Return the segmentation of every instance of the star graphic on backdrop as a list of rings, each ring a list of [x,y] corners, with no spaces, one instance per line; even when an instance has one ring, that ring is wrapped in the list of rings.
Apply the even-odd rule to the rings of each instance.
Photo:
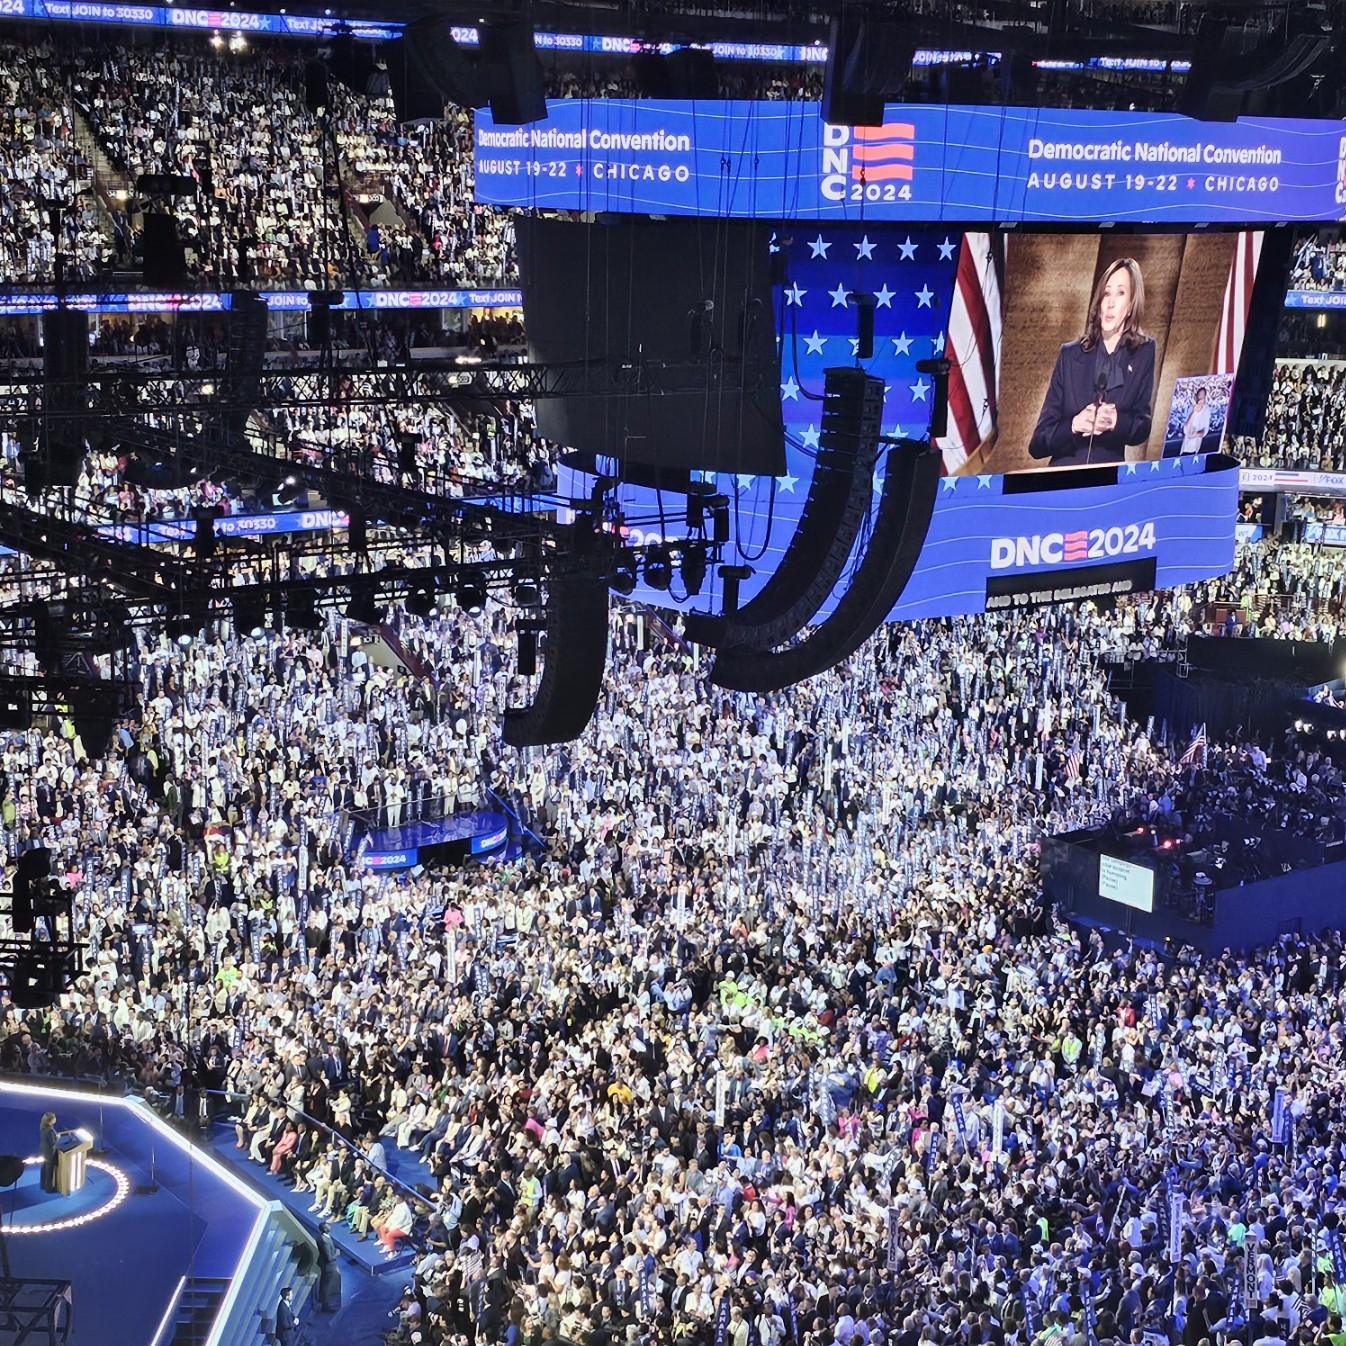
[[[936,357],[943,355],[945,344],[945,334],[941,332],[936,335],[933,341],[933,350]]]
[[[858,337],[851,337],[849,339],[851,347],[851,352],[852,356],[858,356],[860,342]]]
[[[959,478],[949,476],[942,479],[942,489],[946,492],[950,492],[956,490]]]
[[[879,290],[875,292],[875,298],[877,307],[890,308],[892,299],[894,298],[897,292],[889,290],[885,283]]]
[[[918,245],[908,235],[905,241],[898,245],[901,260],[914,260]]]
[[[872,488],[874,493],[881,493],[883,487],[884,471],[880,468],[876,468],[872,480]]]
[[[777,485],[782,492],[787,493],[794,493],[798,480],[796,476],[786,474],[776,478]]]
[[[872,260],[873,252],[876,244],[870,241],[866,234],[860,241],[854,244],[857,250],[857,260],[863,259],[868,260]]]
[[[815,355],[822,354],[826,343],[826,338],[820,336],[816,328],[811,336],[805,337],[806,354]]]
[[[1125,475],[1129,477],[1136,475],[1137,469],[1137,465],[1134,463],[1127,463],[1125,466]]]
[[[930,386],[923,379],[919,379],[916,383],[909,386],[911,395],[913,401],[918,401],[925,402],[928,391]]]
[[[1189,190],[1194,189],[1195,185],[1195,178],[1190,176],[1187,180],[1187,187]]]
[[[790,289],[785,290],[785,296],[787,303],[798,306],[802,304],[802,300],[807,291],[799,287],[797,280]]]
[[[910,354],[913,339],[908,337],[904,332],[897,338],[892,338],[896,355],[906,355]]]
[[[745,490],[750,489],[756,478],[749,474],[738,474],[736,477],[736,482],[739,490]]]
[[[781,384],[781,392],[783,400],[798,400],[798,396],[800,391],[800,386],[796,381],[793,376],[790,376],[785,383]]]
[[[839,283],[835,290],[827,292],[831,298],[833,307],[842,306],[847,305],[849,293],[844,285]]]
[[[1162,465],[1160,461],[1156,460],[1150,464],[1151,473],[1156,473],[1161,471]]]
[[[979,474],[977,479],[978,481],[978,489],[990,489],[992,478],[989,474],[984,475]]]
[[[800,440],[806,446],[815,450],[819,447],[820,431],[818,426],[810,424],[806,426],[800,434]]]
[[[827,251],[832,244],[824,239],[820,233],[816,239],[808,242],[812,258],[827,258]]]
[[[915,296],[918,301],[918,307],[932,307],[933,292],[927,286],[923,286],[921,290],[915,292]]]
[[[951,260],[957,246],[946,236],[943,242],[937,245],[939,253],[939,260],[943,261],[947,260]]]
[[[890,437],[899,439],[904,437],[903,427],[899,424],[894,424],[889,433]]]

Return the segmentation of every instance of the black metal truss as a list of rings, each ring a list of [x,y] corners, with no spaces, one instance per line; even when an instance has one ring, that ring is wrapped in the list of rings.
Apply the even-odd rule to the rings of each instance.
[[[176,370],[167,358],[158,361],[94,364],[78,382],[93,392],[90,409],[63,413],[96,419],[123,414],[150,390],[157,408],[223,412],[237,409],[374,405],[389,403],[426,404],[532,400],[581,396],[646,394],[653,397],[673,393],[706,390],[705,361],[623,363],[608,361],[582,361],[560,364],[508,363],[475,364],[443,359],[415,360],[403,365],[381,367],[268,365],[258,376],[255,396],[239,402],[226,397],[227,377],[224,371]],[[718,370],[725,387],[750,392],[768,387],[769,372],[764,365],[725,358]],[[0,370],[0,397],[41,392],[40,362],[29,361]]]

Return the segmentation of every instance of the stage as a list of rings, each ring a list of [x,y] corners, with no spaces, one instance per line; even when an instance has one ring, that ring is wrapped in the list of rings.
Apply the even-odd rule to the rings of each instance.
[[[290,1246],[282,1236],[277,1244],[269,1203],[178,1133],[140,1101],[52,1087],[0,1082],[0,1152],[25,1160],[19,1182],[0,1191],[0,1211],[10,1279],[0,1282],[0,1298],[17,1282],[69,1282],[71,1332],[66,1340],[76,1346],[169,1346],[180,1322],[190,1318],[205,1329],[197,1340],[220,1343],[253,1340],[240,1329],[257,1323],[257,1308],[272,1309],[264,1297],[252,1304],[248,1291],[277,1296],[260,1255],[281,1246],[288,1261]],[[83,1128],[95,1138],[84,1189],[67,1197],[40,1191],[39,1119],[47,1110],[56,1113],[58,1130]],[[50,1336],[45,1330],[24,1340],[45,1346]]]
[[[1152,847],[1147,855],[1136,837],[1130,846],[1112,834],[1087,829],[1043,839],[1041,865],[1044,892],[1067,919],[1100,926],[1158,945],[1168,941],[1191,946],[1212,957],[1226,948],[1241,952],[1270,944],[1282,935],[1310,935],[1342,924],[1342,895],[1346,893],[1346,861],[1325,859],[1324,848],[1297,836],[1272,833],[1266,844],[1284,870],[1234,882],[1211,866],[1206,851],[1190,885],[1182,879],[1187,866],[1178,851]],[[1126,860],[1153,876],[1148,904],[1131,905],[1103,894],[1102,863],[1105,856]]]
[[[360,854],[367,869],[398,870],[433,864],[460,864],[470,858],[479,859],[490,856],[505,848],[509,840],[509,821],[505,814],[486,810],[476,810],[433,821],[419,821],[398,827],[370,830],[360,843]]]

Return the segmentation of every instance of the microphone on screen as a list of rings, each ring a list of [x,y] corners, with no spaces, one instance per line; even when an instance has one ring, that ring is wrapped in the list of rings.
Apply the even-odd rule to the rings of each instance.
[[[1100,407],[1103,403],[1104,396],[1107,388],[1107,377],[1105,372],[1099,371],[1095,383],[1096,398],[1094,404],[1095,408]],[[1096,431],[1091,429],[1088,447],[1086,453],[1086,465],[1091,463],[1092,448]]]

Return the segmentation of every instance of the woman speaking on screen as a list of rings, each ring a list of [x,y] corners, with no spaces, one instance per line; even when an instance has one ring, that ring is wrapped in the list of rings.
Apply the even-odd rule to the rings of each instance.
[[[1124,461],[1126,446],[1144,444],[1150,436],[1154,387],[1155,343],[1143,330],[1144,284],[1137,261],[1125,257],[1109,264],[1094,290],[1084,334],[1060,349],[1029,449],[1033,458],[1050,459],[1051,467],[1115,464]]]

